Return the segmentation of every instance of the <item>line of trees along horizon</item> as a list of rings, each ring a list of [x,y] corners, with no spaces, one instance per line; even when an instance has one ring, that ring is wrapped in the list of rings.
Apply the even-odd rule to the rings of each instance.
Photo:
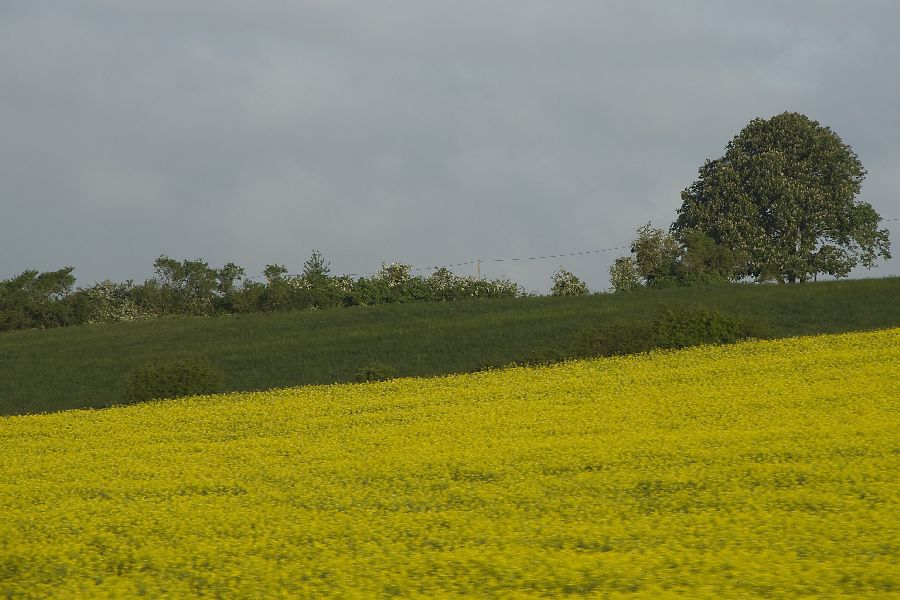
[[[890,259],[889,231],[879,228],[882,218],[870,204],[856,200],[866,172],[854,151],[829,128],[798,113],[784,112],[769,119],[754,119],[729,142],[722,157],[704,162],[697,180],[682,192],[682,203],[668,233],[649,224],[638,228],[630,256],[617,258],[609,272],[613,292],[627,292],[639,287],[663,288],[740,281],[804,283],[821,273],[844,278],[859,264],[871,269],[879,257]],[[28,271],[0,283],[0,331],[160,318],[170,316],[198,316],[395,303],[524,296],[523,287],[505,278],[491,280],[457,276],[444,267],[425,277],[411,275],[412,265],[387,263],[372,277],[333,276],[322,254],[315,250],[299,275],[289,275],[284,265],[266,265],[264,283],[246,279],[244,269],[231,262],[216,270],[202,259],[179,261],[162,255],[153,263],[156,276],[142,283],[106,281],[74,290],[73,267],[43,273]],[[572,296],[590,293],[586,284],[562,266],[554,276],[550,296]]]
[[[412,276],[410,264],[385,264],[371,277],[332,276],[328,264],[320,252],[314,251],[300,274],[290,275],[284,265],[270,264],[264,269],[265,283],[246,279],[244,269],[232,262],[215,269],[202,259],[179,261],[163,255],[154,262],[155,276],[141,283],[103,281],[84,288],[75,288],[74,267],[41,273],[33,270],[0,282],[0,331],[154,319],[177,316],[207,316],[411,302],[452,301],[464,299],[513,297],[523,295],[522,287],[506,278],[486,279],[456,276],[446,268],[438,269],[428,277]]]
[[[96,323],[111,323],[179,317],[198,317],[418,302],[450,302],[469,299],[528,297],[521,286],[507,279],[492,280],[458,276],[446,269],[438,269],[427,277],[411,276],[411,266],[402,264],[385,265],[372,277],[332,276],[322,254],[316,251],[305,264],[302,274],[290,275],[283,265],[268,265],[264,271],[265,283],[244,279],[244,269],[230,262],[217,270],[201,259],[178,261],[163,255],[153,263],[156,276],[141,283],[104,281],[76,289],[72,266],[44,273],[32,270],[0,282],[0,332],[27,329],[44,329]],[[734,278],[723,277],[715,268],[723,251],[707,240],[686,252],[678,247],[672,236],[648,225],[638,228],[638,236],[633,245],[633,279],[624,283],[613,278],[611,293],[626,293],[639,287],[668,288],[735,282]],[[592,293],[582,279],[561,267],[553,276],[549,296],[578,296]]]

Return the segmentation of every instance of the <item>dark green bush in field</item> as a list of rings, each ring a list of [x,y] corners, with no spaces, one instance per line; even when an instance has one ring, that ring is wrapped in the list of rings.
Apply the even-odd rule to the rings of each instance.
[[[366,366],[359,369],[355,378],[357,382],[367,382],[386,381],[395,377],[395,370],[389,366],[379,362],[373,362]]]
[[[544,349],[531,351],[524,359],[516,361],[515,364],[523,366],[529,366],[548,365],[564,361],[573,357],[571,352],[554,348],[546,348]]]
[[[149,364],[137,369],[130,374],[125,398],[130,402],[139,402],[153,399],[172,398],[195,395],[211,394],[221,391],[223,376],[208,360],[201,358],[185,358],[161,364]]]
[[[751,336],[750,327],[742,320],[713,310],[698,308],[665,309],[656,319],[652,328],[652,339],[656,348],[681,348],[705,344],[722,344],[733,343]]]
[[[753,323],[713,310],[698,308],[663,309],[652,322],[636,320],[580,333],[575,340],[574,353],[580,356],[606,356],[639,353],[658,348],[682,348],[704,344],[721,344],[732,343],[751,337],[765,337],[765,326],[761,323]]]
[[[652,324],[644,321],[635,320],[631,321],[580,332],[576,336],[574,344],[574,354],[580,357],[608,356],[637,353],[651,350],[654,346]]]

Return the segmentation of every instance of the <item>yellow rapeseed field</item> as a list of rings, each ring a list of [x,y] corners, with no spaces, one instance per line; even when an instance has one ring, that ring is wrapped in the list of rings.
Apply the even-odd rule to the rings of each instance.
[[[429,379],[407,379],[377,384],[325,386],[195,398],[108,409],[0,419],[0,598],[66,597],[513,597],[592,595],[603,597],[897,597],[900,526],[900,328],[887,331],[757,342]]]

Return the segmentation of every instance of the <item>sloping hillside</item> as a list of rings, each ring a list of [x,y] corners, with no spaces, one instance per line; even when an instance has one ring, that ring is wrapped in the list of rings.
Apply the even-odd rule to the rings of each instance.
[[[101,411],[77,411],[0,419],[0,442],[6,455],[0,470],[0,596],[17,598],[211,595],[224,597],[331,596],[492,596],[577,594],[710,597],[886,597],[898,590],[898,459],[900,328],[887,331],[757,342],[429,379],[406,379],[378,384],[327,386],[150,403]]]
[[[128,373],[146,363],[182,356],[207,357],[224,375],[224,391],[353,381],[358,371],[378,361],[402,376],[432,375],[471,371],[531,359],[566,355],[579,332],[600,326],[617,326],[652,317],[663,309],[681,306],[708,307],[761,324],[767,334],[775,337],[860,330],[900,326],[900,278],[795,285],[743,285],[639,291],[623,295],[608,294],[575,298],[544,297],[423,304],[408,304],[214,318],[179,319],[0,334],[0,414],[34,413],[81,407],[101,407],[123,402]]]

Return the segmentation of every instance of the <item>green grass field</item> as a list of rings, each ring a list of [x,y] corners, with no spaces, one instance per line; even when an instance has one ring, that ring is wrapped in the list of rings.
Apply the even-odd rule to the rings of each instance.
[[[738,285],[660,290],[642,290],[626,295],[600,295],[576,298],[544,297],[440,303],[396,305],[212,318],[179,319],[0,334],[0,415],[55,411],[83,407],[104,407],[123,401],[128,373],[148,362],[183,356],[205,356],[225,374],[225,391],[264,389],[296,385],[353,381],[358,370],[374,362],[385,363],[401,376],[423,376],[472,371],[558,352],[566,354],[578,332],[652,317],[663,308],[697,305],[765,323],[771,337],[895,327],[900,325],[900,278],[891,278],[794,285]]]

